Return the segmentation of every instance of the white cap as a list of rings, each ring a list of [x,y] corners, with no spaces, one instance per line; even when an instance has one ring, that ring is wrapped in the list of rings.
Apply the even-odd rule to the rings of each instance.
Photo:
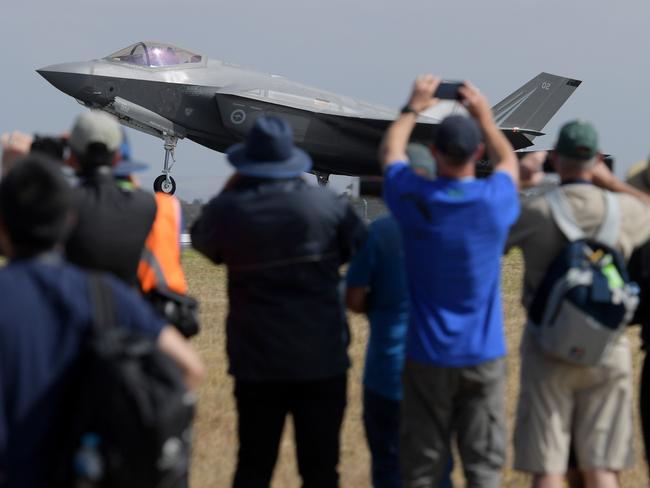
[[[122,140],[122,132],[118,123],[111,115],[98,110],[92,110],[83,113],[77,117],[69,139],[69,145],[75,152],[81,155],[85,154],[89,145],[95,143],[104,144],[108,152],[114,152],[120,147]]]

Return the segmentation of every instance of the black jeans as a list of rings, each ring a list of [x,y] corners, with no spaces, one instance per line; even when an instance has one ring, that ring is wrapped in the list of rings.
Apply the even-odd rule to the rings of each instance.
[[[400,402],[380,395],[366,388],[364,389],[363,420],[372,463],[372,484],[374,488],[399,488],[401,484],[399,461],[399,426]]]
[[[646,460],[650,466],[650,345],[647,345],[645,352],[645,357],[640,382],[640,413],[642,425],[642,429],[646,455]]]
[[[233,488],[265,488],[269,486],[277,458],[278,450],[286,415],[291,412],[293,418],[298,466],[304,488],[338,488],[339,435],[346,403],[346,374],[335,378],[302,382],[263,382],[235,381],[235,392],[238,414],[239,449],[237,466],[233,484]]]
[[[383,396],[364,388],[364,402],[363,419],[368,445],[371,453],[372,469],[372,484],[374,488],[400,488],[401,482],[399,459],[399,430],[400,402]],[[451,477],[453,470],[453,456],[450,455],[447,467],[443,476],[436,488],[453,488]]]

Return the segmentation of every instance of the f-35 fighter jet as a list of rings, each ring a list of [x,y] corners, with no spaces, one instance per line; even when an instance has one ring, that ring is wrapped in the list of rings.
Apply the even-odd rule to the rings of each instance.
[[[170,175],[177,140],[186,138],[220,152],[243,139],[257,116],[270,115],[283,117],[292,125],[296,144],[308,152],[314,160],[313,170],[322,185],[331,174],[363,176],[381,174],[375,153],[384,131],[398,113],[394,110],[293,82],[280,76],[252,71],[168,44],[147,41],[133,44],[102,59],[53,65],[36,70],[49,82],[87,107],[101,109],[116,116],[122,124],[161,138],[165,152],[162,174],[154,182],[154,190],[173,194],[177,185]],[[545,73],[541,73],[493,107],[496,119],[515,149],[529,148],[547,123],[579,85],[581,81]],[[428,142],[441,117],[435,112],[421,114],[412,139],[417,142]],[[460,104],[453,103],[457,110],[461,110]]]

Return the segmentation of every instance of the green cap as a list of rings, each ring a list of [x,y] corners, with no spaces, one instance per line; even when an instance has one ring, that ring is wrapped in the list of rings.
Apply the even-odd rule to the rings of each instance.
[[[571,158],[583,160],[587,160],[593,158],[598,152],[598,135],[595,128],[590,123],[579,120],[567,123],[561,128],[555,148],[556,153]]]

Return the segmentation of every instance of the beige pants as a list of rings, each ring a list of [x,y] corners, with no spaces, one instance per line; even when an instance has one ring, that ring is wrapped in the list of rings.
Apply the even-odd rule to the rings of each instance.
[[[572,439],[579,469],[604,469],[617,471],[633,465],[632,398],[632,373],[630,347],[626,337],[621,337],[600,366],[577,366],[548,356],[539,349],[530,330],[525,330],[521,346],[521,364],[520,394],[514,438],[515,456],[515,469],[536,473],[559,474],[567,470],[570,446]]]

